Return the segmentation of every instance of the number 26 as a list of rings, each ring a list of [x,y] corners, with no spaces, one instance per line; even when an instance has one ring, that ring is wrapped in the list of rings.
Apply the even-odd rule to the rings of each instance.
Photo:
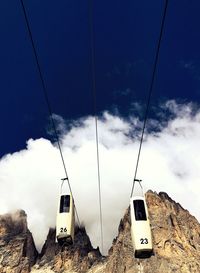
[[[67,232],[67,228],[65,227],[64,229],[63,227],[61,228],[60,229],[61,234],[63,232]]]

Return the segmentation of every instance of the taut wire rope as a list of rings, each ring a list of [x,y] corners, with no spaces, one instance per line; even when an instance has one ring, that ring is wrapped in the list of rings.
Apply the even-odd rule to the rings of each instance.
[[[140,141],[139,147],[136,164],[133,182],[132,185],[131,193],[131,197],[132,197],[134,189],[135,183],[137,180],[137,174],[140,157],[143,141],[145,129],[149,112],[150,101],[152,96],[152,93],[154,85],[156,72],[157,69],[159,56],[162,38],[163,36],[163,31],[166,17],[168,5],[168,0],[165,1],[164,9],[162,17],[161,26],[158,41],[157,45],[155,58],[153,66],[153,70],[151,79],[149,91],[147,99],[145,114],[144,119]]]
[[[89,24],[90,38],[91,58],[92,79],[92,84],[93,98],[94,108],[95,128],[96,149],[97,162],[98,182],[99,203],[100,226],[101,238],[101,247],[102,253],[104,248],[103,243],[103,215],[102,210],[101,185],[100,166],[99,146],[98,124],[97,109],[97,104],[96,85],[96,72],[95,67],[96,69],[95,60],[95,50],[94,31],[94,21],[93,8],[94,10],[93,0],[89,0]]]
[[[44,78],[42,72],[38,56],[32,33],[25,6],[23,0],[20,0],[24,16],[28,32],[28,33],[31,43],[35,59],[38,71],[42,86],[42,88],[46,102],[48,109],[50,117],[50,118],[53,128],[54,133],[59,150],[63,166],[70,192],[73,198],[73,196],[72,189],[70,183],[66,167],[60,142],[58,134],[53,116],[52,109],[50,103],[46,86]],[[78,224],[80,227],[80,222],[77,210],[75,204],[75,200],[74,202],[74,206]]]

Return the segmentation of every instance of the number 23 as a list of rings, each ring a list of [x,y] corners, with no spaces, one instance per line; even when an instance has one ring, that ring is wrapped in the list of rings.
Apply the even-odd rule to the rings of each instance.
[[[146,238],[141,238],[140,240],[141,244],[148,244],[148,239]]]

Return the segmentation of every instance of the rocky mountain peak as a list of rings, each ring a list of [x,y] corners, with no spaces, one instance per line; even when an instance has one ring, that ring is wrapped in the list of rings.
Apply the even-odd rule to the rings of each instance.
[[[98,262],[101,258],[101,255],[99,249],[94,249],[92,246],[89,238],[84,227],[76,227],[75,232],[75,239],[73,245],[65,245],[61,246],[55,243],[55,229],[50,229],[45,243],[40,254],[36,265],[33,270],[39,270],[44,266],[50,270],[53,270],[53,272],[61,272],[62,269],[68,270],[72,270],[76,272],[86,272],[93,264]]]
[[[124,217],[121,221],[117,238],[113,241],[113,245],[110,250],[105,272],[111,272],[115,273],[128,272],[158,273],[165,272],[169,273],[176,272],[200,272],[200,226],[195,217],[191,216],[188,211],[182,208],[181,205],[172,200],[167,194],[162,192],[158,194],[148,190],[146,197],[152,231],[154,254],[151,258],[145,259],[135,259],[131,240],[130,229],[131,227],[129,209],[127,209]]]
[[[26,213],[23,210],[19,210],[13,213],[7,214],[0,216],[0,238],[5,238],[3,239],[10,237],[15,236],[15,235],[27,232],[28,228],[27,227],[27,217]]]
[[[9,273],[26,273],[30,272],[31,268],[35,262],[38,254],[31,234],[27,227],[27,217],[23,209],[15,212],[1,216],[0,217],[0,272]]]
[[[169,197],[166,193],[162,192],[158,194],[149,190],[146,195],[146,199],[149,212],[152,234],[154,251],[154,255],[147,259],[135,259],[130,233],[131,225],[129,208],[127,209],[123,218],[120,222],[117,236],[114,240],[107,257],[102,257],[98,248],[94,249],[86,232],[85,228],[76,228],[74,245],[66,246],[60,246],[55,243],[55,229],[50,229],[45,243],[42,249],[41,254],[37,254],[31,234],[27,227],[26,216],[25,211],[19,211],[14,214],[8,214],[0,217],[0,273],[19,272],[26,273],[31,271],[33,273],[73,273],[77,272],[82,273],[145,273],[200,273],[200,225],[196,219],[190,213]]]

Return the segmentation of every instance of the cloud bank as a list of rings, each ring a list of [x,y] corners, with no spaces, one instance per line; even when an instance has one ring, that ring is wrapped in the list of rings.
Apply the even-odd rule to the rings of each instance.
[[[179,104],[174,101],[169,101],[157,109],[158,120],[148,120],[148,133],[145,137],[143,145],[137,177],[143,180],[144,190],[150,189],[158,191],[165,191],[200,220],[199,208],[200,204],[199,192],[200,174],[200,111],[192,104]],[[33,234],[38,248],[42,246],[46,237],[49,227],[55,227],[55,221],[60,183],[60,179],[65,176],[57,147],[48,140],[43,138],[27,140],[27,148],[13,154],[5,155],[0,161],[0,214],[16,209],[23,208],[27,213],[29,227]],[[104,112],[98,122],[102,199],[103,223],[105,254],[117,232],[119,221],[128,205],[134,173],[139,143],[139,138],[141,131],[141,122],[136,116],[131,116],[127,119]],[[94,246],[100,245],[100,235],[96,154],[94,117],[89,116],[73,122],[70,127],[66,125],[61,117],[56,116],[59,127],[63,152],[71,185],[80,219],[85,225]],[[162,115],[166,112],[170,113],[167,118]]]

